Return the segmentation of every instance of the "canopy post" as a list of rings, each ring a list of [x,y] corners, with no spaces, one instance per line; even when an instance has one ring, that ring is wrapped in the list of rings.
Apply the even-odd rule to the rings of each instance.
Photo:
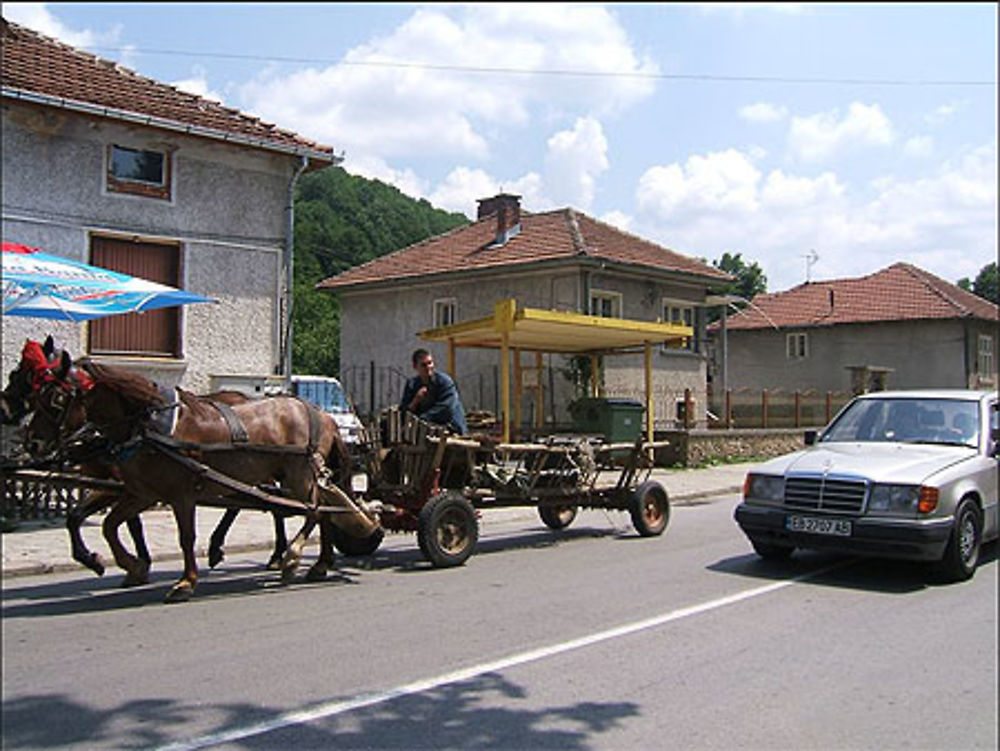
[[[596,398],[600,396],[599,389],[599,381],[598,366],[599,360],[597,355],[592,354],[590,357],[590,392],[591,397]]]
[[[521,361],[521,350],[515,346],[513,349],[514,401],[513,408],[513,434],[516,438],[520,430],[521,424],[521,408],[523,384]]]
[[[544,383],[542,375],[543,373],[543,357],[541,351],[535,351],[536,384],[535,419],[535,425],[536,429],[541,429],[544,424]]]
[[[502,437],[504,443],[510,442],[511,431],[510,408],[510,371],[509,348],[510,334],[514,328],[516,308],[516,299],[510,298],[495,303],[494,310],[493,328],[500,334],[501,381]]]
[[[647,341],[644,348],[645,393],[646,431],[647,441],[652,443],[654,439],[654,412],[653,389],[652,366],[652,344]],[[650,448],[650,459],[653,458],[653,450]]]

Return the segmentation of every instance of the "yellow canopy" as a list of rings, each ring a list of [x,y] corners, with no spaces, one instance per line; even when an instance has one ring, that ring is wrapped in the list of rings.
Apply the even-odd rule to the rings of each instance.
[[[652,346],[663,342],[680,344],[693,335],[693,327],[674,324],[592,316],[576,313],[517,307],[516,300],[511,298],[496,303],[493,316],[421,331],[417,334],[422,340],[448,343],[448,369],[454,374],[454,347],[497,348],[501,350],[501,394],[503,410],[503,440],[510,440],[509,391],[509,349],[542,352],[597,355],[604,353],[620,353],[643,350],[646,356],[646,409],[648,438],[652,440],[653,417],[651,392],[652,386],[651,359]],[[519,369],[520,365],[517,359],[514,366]]]

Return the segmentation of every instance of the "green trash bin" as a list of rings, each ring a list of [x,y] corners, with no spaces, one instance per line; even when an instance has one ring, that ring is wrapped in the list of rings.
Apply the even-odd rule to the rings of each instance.
[[[581,398],[572,403],[570,410],[574,423],[574,429],[582,433],[600,434],[606,442],[612,443],[627,442],[634,443],[642,433],[644,407],[639,401],[623,398]]]

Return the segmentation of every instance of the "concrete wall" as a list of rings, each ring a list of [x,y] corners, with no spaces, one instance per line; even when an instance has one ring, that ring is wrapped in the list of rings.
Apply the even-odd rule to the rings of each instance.
[[[88,262],[90,241],[95,234],[180,244],[184,288],[219,300],[219,304],[188,305],[182,311],[182,357],[108,359],[167,384],[205,392],[212,374],[239,373],[272,374],[280,362],[279,297],[288,183],[298,163],[297,158],[99,119],[50,108],[3,101],[2,123],[3,239]],[[108,145],[113,143],[132,148],[165,150],[171,153],[173,194],[169,201],[107,192],[105,185],[105,161]],[[86,354],[86,324],[54,323],[37,319],[3,316],[3,373],[15,366],[25,337],[40,339],[50,333],[75,356]]]
[[[752,429],[669,431],[657,432],[656,439],[671,441],[669,446],[656,452],[655,461],[658,466],[696,466],[712,461],[742,460],[747,461],[767,459],[805,448],[804,439],[806,428],[792,429]]]
[[[968,358],[965,323],[959,320],[949,321],[930,320],[770,330],[729,331],[727,335],[728,347],[728,388],[733,389],[809,389],[843,391],[851,388],[849,365],[871,365],[895,369],[888,376],[887,387],[904,389],[921,388],[966,388],[966,362]],[[805,331],[808,335],[809,353],[806,359],[789,359],[786,355],[786,334]],[[721,339],[717,334],[715,343],[716,373],[721,373]]]
[[[424,342],[417,337],[417,332],[433,327],[433,300],[453,297],[457,304],[457,321],[493,316],[495,302],[513,296],[522,307],[579,312],[586,287],[622,292],[624,318],[657,320],[663,296],[695,303],[704,292],[700,287],[592,272],[588,280],[578,267],[543,273],[506,272],[492,277],[468,277],[447,282],[405,284],[376,291],[351,291],[340,293],[341,315],[341,379],[363,411],[368,411],[369,394],[368,373],[372,362],[380,372],[375,409],[399,400],[402,379],[413,375],[409,357],[416,347],[425,347],[433,353],[440,369],[446,369],[446,346]],[[654,355],[655,414],[673,419],[676,412],[675,403],[689,387],[694,393],[696,406],[705,404],[706,365],[704,355],[689,352],[663,351],[657,348]],[[484,409],[498,415],[500,370],[498,350],[456,349],[455,377],[467,410]],[[564,355],[550,354],[543,355],[544,412],[546,425],[570,422],[566,404],[573,396],[571,384],[562,374],[569,364]],[[644,399],[644,367],[642,355],[605,357],[605,395]],[[522,426],[532,424],[535,396],[528,390],[522,403]],[[534,352],[521,354],[524,369],[535,368]],[[389,380],[398,385],[395,389],[382,387],[386,370],[395,369]]]

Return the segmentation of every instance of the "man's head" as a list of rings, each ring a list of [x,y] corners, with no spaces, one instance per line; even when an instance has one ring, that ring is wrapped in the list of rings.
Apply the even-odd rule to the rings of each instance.
[[[427,381],[434,375],[435,367],[433,357],[426,349],[420,348],[415,350],[412,356],[412,361],[413,367],[422,380]]]

